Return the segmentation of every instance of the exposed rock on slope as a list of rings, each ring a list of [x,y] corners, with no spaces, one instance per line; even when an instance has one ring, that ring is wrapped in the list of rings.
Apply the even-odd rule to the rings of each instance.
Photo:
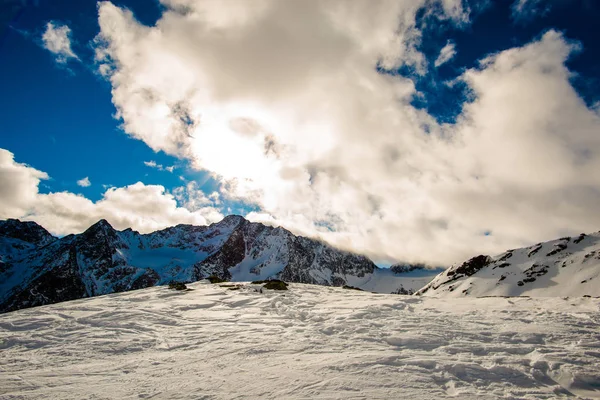
[[[427,285],[416,293],[420,295],[456,297],[465,296],[536,296],[542,297],[559,296],[600,296],[600,232],[589,235],[582,234],[575,237],[566,237],[520,249],[510,250],[494,257],[479,255],[459,265],[454,266],[441,273]]]
[[[263,280],[273,278],[294,282],[336,286],[349,285],[389,293],[406,284],[402,275],[380,269],[366,257],[335,249],[319,241],[296,236],[286,230],[249,222],[240,216],[229,216],[210,226],[180,225],[148,234],[141,234],[130,229],[117,231],[105,220],[100,221],[81,234],[55,238],[35,222],[21,222],[17,220],[0,221],[0,311],[9,311],[34,306],[164,284],[174,281],[191,282],[213,275],[226,280],[243,281]]]

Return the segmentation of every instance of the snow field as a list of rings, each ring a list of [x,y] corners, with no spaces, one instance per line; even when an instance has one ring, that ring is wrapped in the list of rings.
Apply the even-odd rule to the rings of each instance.
[[[289,292],[257,291],[255,285],[245,285],[237,290],[201,282],[189,285],[194,290],[179,292],[160,287],[67,302],[0,315],[0,399],[238,399],[253,398],[302,399],[427,399],[456,397],[462,399],[513,399],[600,398],[600,300],[595,298],[469,298],[447,299],[375,294],[338,288],[291,283]]]

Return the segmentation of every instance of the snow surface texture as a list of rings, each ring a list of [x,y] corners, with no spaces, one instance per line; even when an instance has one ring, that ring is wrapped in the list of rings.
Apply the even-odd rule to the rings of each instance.
[[[291,284],[289,292],[257,291],[257,286],[246,285],[236,290],[204,281],[189,285],[193,291],[173,291],[163,286],[22,310],[0,316],[0,399],[228,399],[239,398],[312,399],[432,399],[453,397],[463,399],[523,399],[600,398],[600,300],[592,298],[511,298],[474,298],[448,299],[376,294],[333,287]]]
[[[460,265],[454,266],[441,273],[426,286],[416,293],[427,296],[459,297],[466,296],[528,296],[541,297],[564,296],[600,296],[600,232],[588,235],[583,234],[573,237],[567,237],[534,245],[526,248],[511,250],[494,257],[478,256]]]
[[[35,223],[15,220],[0,221],[0,312],[165,284],[174,281],[192,282],[214,275],[226,280],[237,281],[263,280],[273,278],[294,282],[336,286],[350,285],[371,291],[387,293],[399,292],[404,294],[418,290],[431,280],[439,271],[423,269],[397,271],[380,269],[366,257],[335,249],[319,241],[294,235],[287,230],[250,222],[239,216],[229,216],[210,226],[180,225],[144,235],[129,229],[117,231],[105,220],[100,221],[81,234],[67,236],[60,239],[52,237],[45,229]]]

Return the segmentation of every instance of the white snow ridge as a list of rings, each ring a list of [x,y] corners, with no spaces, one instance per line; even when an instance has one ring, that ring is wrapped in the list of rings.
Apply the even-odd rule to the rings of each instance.
[[[203,281],[190,285],[191,291],[173,291],[164,286],[73,301],[12,312],[0,316],[0,399],[212,399],[255,398],[288,399],[432,399],[453,397],[461,399],[507,399],[600,398],[600,371],[597,364],[600,353],[600,300],[593,298],[560,299],[502,298],[478,298],[446,299],[378,294],[315,285],[291,284],[288,292],[256,291],[254,285],[243,284],[235,291],[230,284],[212,285]]]
[[[460,265],[454,266],[439,274],[427,285],[416,293],[420,295],[452,297],[471,296],[528,296],[543,297],[566,296],[600,296],[600,232],[588,235],[584,234],[573,237],[566,237],[520,249],[510,250],[494,257],[480,256],[471,259]]]

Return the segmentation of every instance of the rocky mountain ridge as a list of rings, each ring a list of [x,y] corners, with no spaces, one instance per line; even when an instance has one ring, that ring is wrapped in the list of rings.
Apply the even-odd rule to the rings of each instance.
[[[105,220],[101,220],[80,234],[56,238],[36,223],[13,220],[0,221],[0,312],[69,300],[166,284],[172,281],[193,282],[214,275],[226,280],[241,281],[280,279],[290,282],[337,286],[349,285],[371,291],[390,293],[407,293],[418,289],[436,274],[403,280],[402,274],[379,268],[367,257],[339,250],[316,240],[294,235],[285,229],[247,221],[243,217],[232,215],[217,223],[207,226],[179,225],[147,234],[141,234],[130,229],[117,231]]]
[[[523,296],[542,297],[569,296],[573,297],[586,296],[600,296],[600,231],[589,235],[583,234],[540,243],[525,248],[508,250],[496,256],[479,255],[463,263],[451,267],[441,273],[415,294],[417,295],[447,297],[481,296]]]

